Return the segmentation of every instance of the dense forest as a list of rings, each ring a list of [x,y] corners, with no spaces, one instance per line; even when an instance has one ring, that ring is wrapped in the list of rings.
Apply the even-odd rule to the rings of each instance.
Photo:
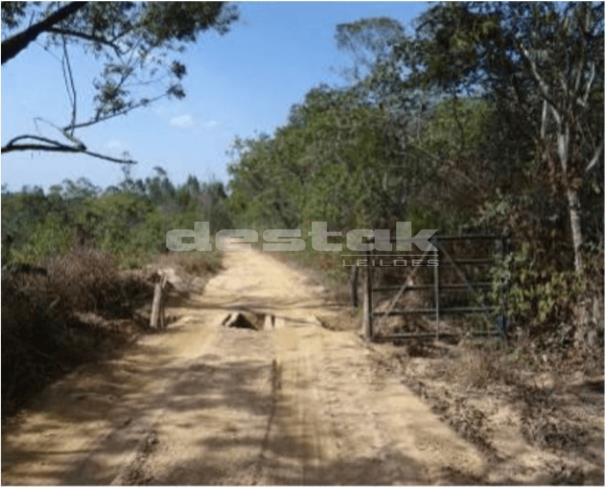
[[[344,87],[321,86],[309,92],[302,103],[293,107],[288,122],[273,134],[236,142],[236,161],[230,166],[229,204],[234,221],[288,227],[308,225],[311,220],[326,220],[337,229],[366,228],[393,228],[395,221],[411,220],[416,228],[436,228],[445,233],[462,233],[482,230],[513,235],[514,251],[493,275],[509,274],[512,280],[510,294],[512,321],[531,336],[538,334],[557,345],[587,345],[591,355],[600,356],[603,337],[602,299],[603,268],[603,11],[601,3],[461,3],[431,6],[416,22],[412,34],[395,20],[387,18],[365,19],[337,27],[336,40],[340,48],[351,54],[352,64]]]
[[[74,181],[68,180],[45,191],[39,187],[25,188],[17,192],[3,191],[2,250],[2,265],[38,264],[53,257],[65,254],[76,247],[89,247],[112,255],[122,268],[134,268],[146,264],[153,256],[165,251],[165,233],[172,228],[192,228],[195,221],[212,221],[213,229],[230,228],[225,188],[221,182],[200,182],[195,176],[191,176],[182,184],[173,184],[164,170],[157,167],[153,176],[142,179],[131,179],[128,169],[124,171],[124,180],[118,185],[100,189],[84,178]]]

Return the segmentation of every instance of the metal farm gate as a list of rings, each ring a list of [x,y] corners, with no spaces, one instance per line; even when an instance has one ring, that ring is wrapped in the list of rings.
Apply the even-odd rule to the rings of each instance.
[[[435,235],[429,240],[437,250],[413,255],[411,259],[396,252],[390,253],[370,251],[365,253],[365,277],[363,285],[363,331],[365,338],[371,341],[390,341],[410,339],[433,339],[469,336],[506,336],[507,326],[506,306],[508,282],[499,282],[496,301],[488,299],[488,293],[492,288],[490,270],[499,258],[504,258],[510,251],[510,235],[470,234],[465,235]],[[463,330],[449,324],[453,317],[463,317],[475,324]],[[391,317],[407,317],[400,329],[393,330],[384,325]],[[420,319],[424,325],[421,329],[410,330],[405,324]],[[482,317],[481,326],[467,317],[472,314]],[[406,265],[400,268],[396,265],[398,257]],[[405,302],[408,295],[414,295],[410,302]],[[387,273],[390,281],[381,277]],[[425,329],[428,322],[431,329]],[[385,258],[388,265],[383,266]]]

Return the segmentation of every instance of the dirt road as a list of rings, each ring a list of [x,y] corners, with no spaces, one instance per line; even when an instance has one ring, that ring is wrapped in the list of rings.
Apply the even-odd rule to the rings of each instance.
[[[180,317],[165,333],[145,336],[121,357],[83,367],[45,391],[17,422],[4,429],[2,443],[2,482],[6,484],[330,484],[465,483],[482,477],[486,464],[480,453],[439,420],[396,376],[381,372],[370,356],[371,352],[354,333],[324,330],[314,317],[336,312],[322,298],[322,289],[310,284],[305,276],[266,254],[251,252],[226,252],[223,271],[209,282],[203,295],[195,296],[176,311]],[[260,331],[219,326],[227,311],[244,307],[276,314],[276,327]]]

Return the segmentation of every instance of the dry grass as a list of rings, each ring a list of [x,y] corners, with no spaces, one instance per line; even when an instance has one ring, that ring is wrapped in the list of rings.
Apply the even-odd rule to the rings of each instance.
[[[543,478],[551,479],[545,483],[582,484],[600,484],[603,479],[603,374],[586,377],[566,363],[556,367],[549,363],[548,368],[536,367],[536,361],[520,352],[518,348],[484,341],[458,344],[447,348],[448,352],[440,356],[423,346],[422,353],[411,353],[409,345],[404,351],[400,348],[395,356],[406,384],[427,402],[437,414],[461,435],[479,447],[495,470],[501,469],[503,464],[506,472],[525,472],[522,457],[515,459],[514,445],[507,440],[514,437],[536,453],[537,470]],[[505,483],[517,483],[512,478]]]
[[[458,356],[452,359],[445,371],[447,377],[458,382],[467,387],[482,389],[495,384],[509,384],[515,382],[515,368],[511,361],[510,357],[503,351],[498,349],[490,344],[476,345],[469,344],[460,348]]]
[[[198,276],[202,276],[214,274],[221,269],[221,256],[217,251],[212,252],[178,253],[174,252],[161,255],[156,261],[157,266],[162,267],[172,267],[179,268],[188,274]]]
[[[2,276],[2,340],[2,416],[10,415],[29,397],[49,382],[79,364],[93,360],[127,341],[146,326],[138,312],[150,304],[153,290],[150,280],[151,273],[143,271],[121,271],[112,255],[88,248],[76,248],[66,255],[52,258],[39,267],[23,267],[5,271]],[[177,254],[162,255],[152,267],[171,267],[192,280],[203,282],[220,269],[220,254],[214,253]],[[185,279],[185,288],[190,283]]]
[[[92,249],[79,248],[66,255],[52,259],[47,264],[49,291],[61,300],[62,305],[70,310],[100,312],[118,307],[122,299],[122,292],[119,274],[112,256]]]
[[[80,248],[65,256],[53,258],[46,263],[46,272],[33,273],[17,270],[2,272],[2,340],[2,416],[12,413],[23,401],[50,381],[78,364],[94,359],[108,349],[115,349],[116,345],[124,342],[132,334],[134,311],[142,302],[150,300],[151,288],[146,282],[132,275],[125,277],[121,275],[110,256],[94,250]],[[81,320],[82,313],[99,316],[97,320]]]

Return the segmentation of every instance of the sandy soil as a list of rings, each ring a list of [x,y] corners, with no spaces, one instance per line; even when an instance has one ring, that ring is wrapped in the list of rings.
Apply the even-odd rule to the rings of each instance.
[[[203,295],[194,296],[170,311],[180,317],[164,333],[145,336],[125,354],[102,363],[84,366],[43,392],[32,405],[2,431],[2,484],[395,484],[473,483],[485,478],[490,467],[489,456],[457,434],[395,375],[378,366],[373,353],[355,333],[330,331],[320,326],[316,316],[337,316],[341,310],[324,300],[325,290],[309,283],[303,274],[265,254],[251,251],[225,253],[224,270],[209,282]],[[226,314],[240,308],[275,314],[277,325],[260,331],[220,326]]]
[[[496,484],[572,485],[604,485],[604,467],[603,380],[602,376],[589,378],[576,372],[563,377],[550,373],[528,375],[525,379],[516,375],[514,381],[506,383],[493,377],[484,382],[468,383],[477,380],[475,368],[465,371],[460,370],[461,354],[469,354],[469,348],[447,347],[432,347],[427,343],[420,357],[417,350],[412,354],[401,347],[382,346],[380,350],[384,362],[445,421],[482,451],[490,465],[479,483]]]

